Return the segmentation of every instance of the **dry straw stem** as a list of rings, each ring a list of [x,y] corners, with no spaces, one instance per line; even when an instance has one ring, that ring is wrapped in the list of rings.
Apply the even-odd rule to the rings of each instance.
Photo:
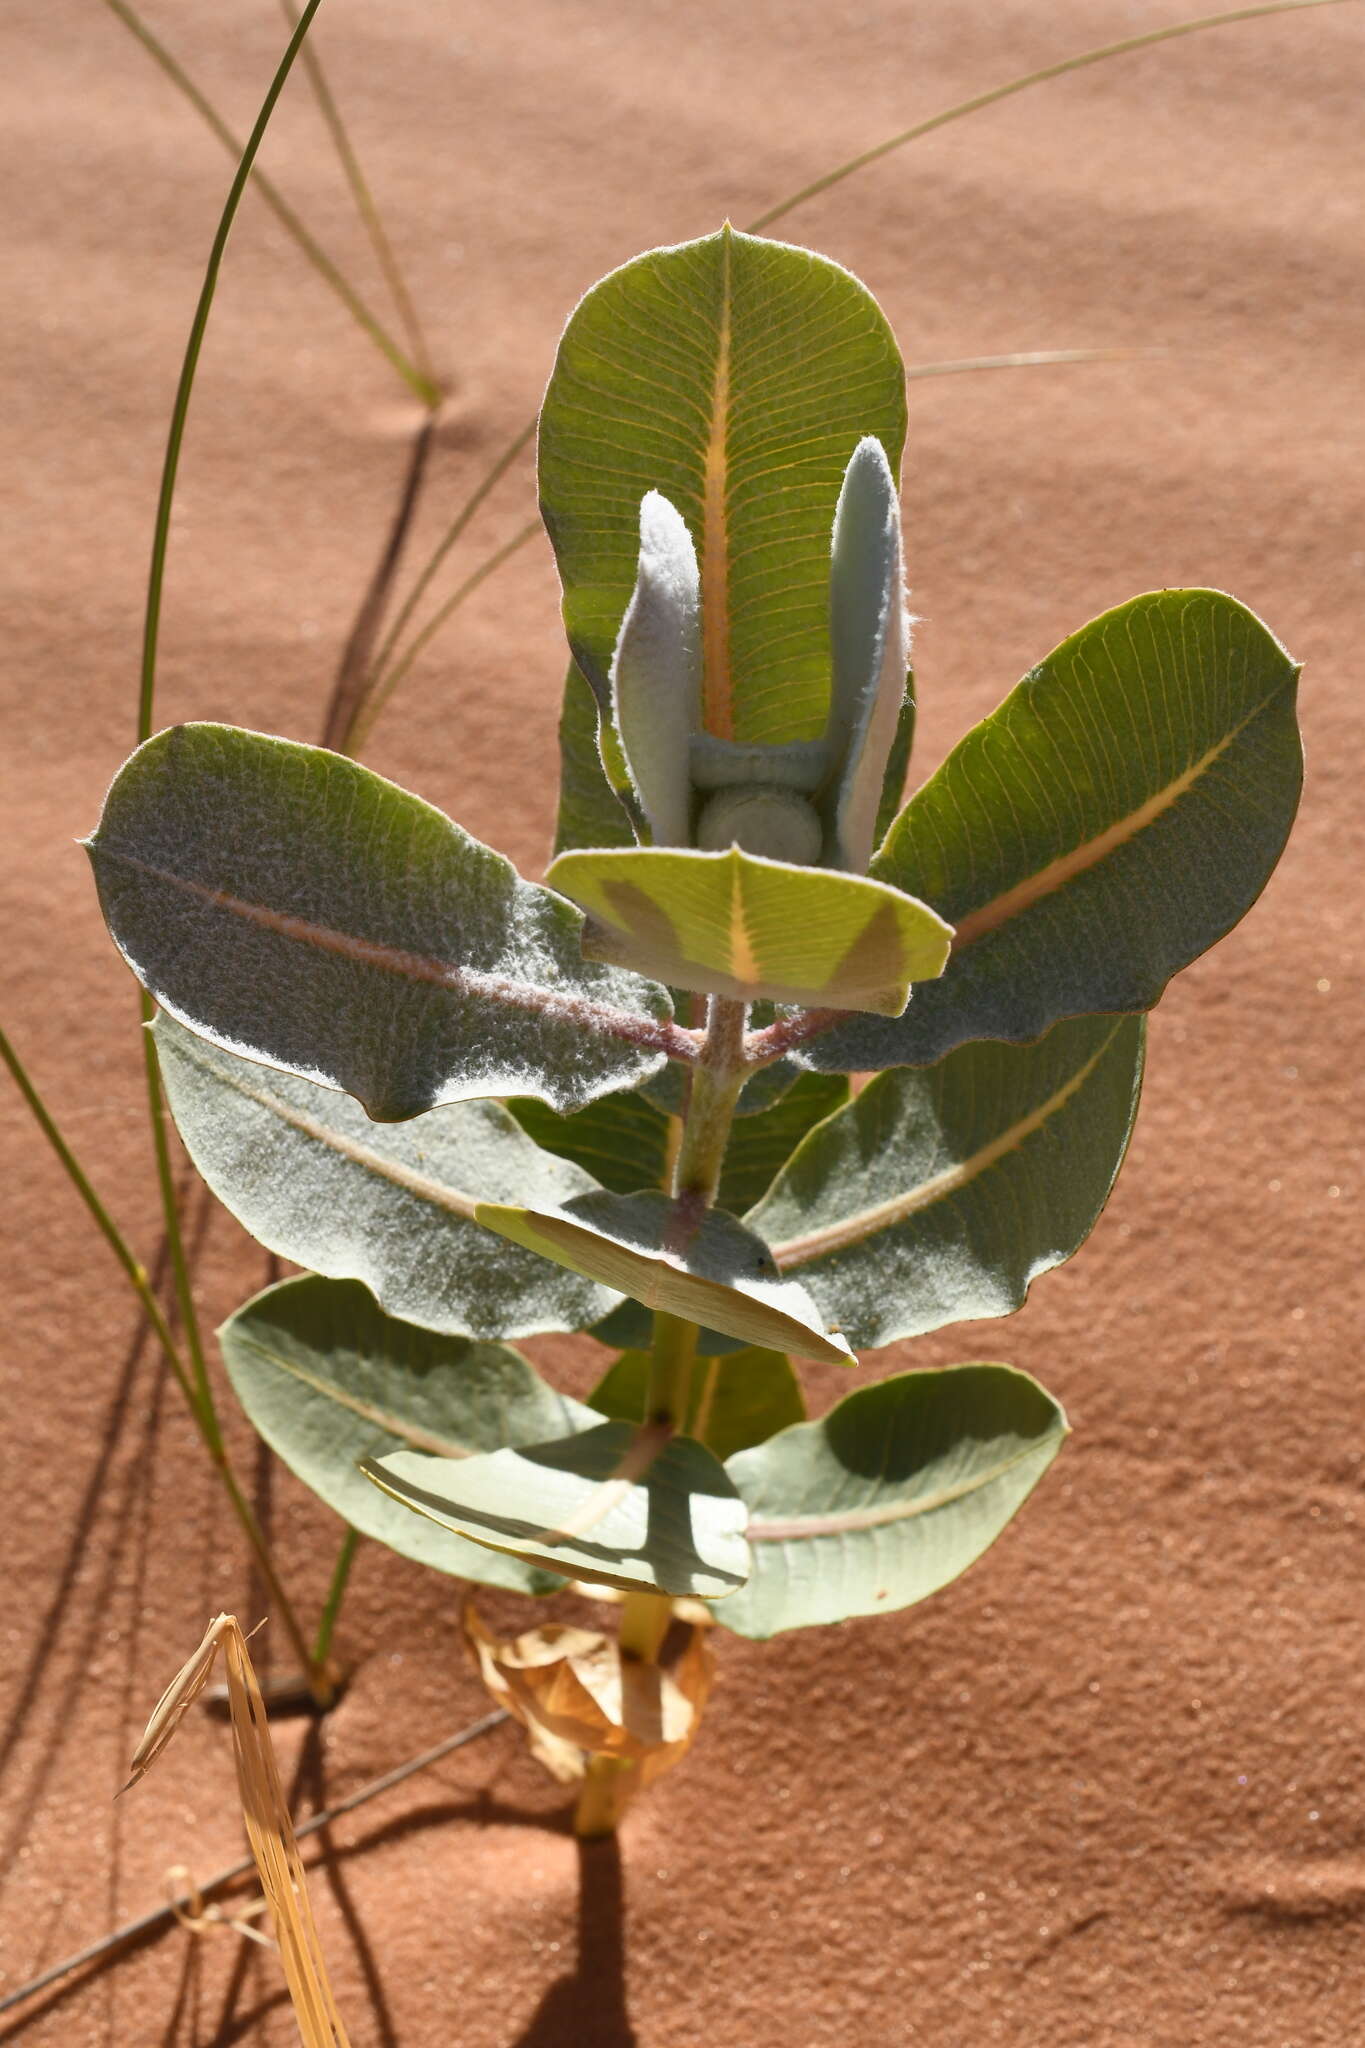
[[[169,1743],[191,1705],[204,1689],[219,1651],[223,1651],[239,1794],[248,1840],[271,1912],[285,1976],[304,2048],[351,2048],[335,2001],[312,1914],[304,1869],[269,1733],[264,1700],[252,1665],[245,1635],[235,1617],[221,1613],[210,1623],[200,1643],[159,1700],[133,1758],[128,1786],[136,1783]]]

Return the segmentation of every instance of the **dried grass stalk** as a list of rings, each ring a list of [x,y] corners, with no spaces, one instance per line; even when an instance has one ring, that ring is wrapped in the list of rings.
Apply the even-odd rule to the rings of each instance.
[[[167,1745],[188,1709],[206,1685],[219,1649],[223,1653],[239,1794],[248,1840],[272,1914],[285,1976],[304,2048],[350,2048],[349,2039],[335,2002],[310,1905],[305,1874],[270,1737],[264,1700],[250,1658],[246,1638],[234,1616],[220,1614],[211,1622],[201,1643],[161,1697],[135,1754],[128,1786],[136,1782]]]

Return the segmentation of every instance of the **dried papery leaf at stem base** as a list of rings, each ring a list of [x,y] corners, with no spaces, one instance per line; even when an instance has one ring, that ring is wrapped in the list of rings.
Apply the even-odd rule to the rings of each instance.
[[[708,1209],[679,1240],[676,1205],[664,1194],[602,1195],[579,1197],[555,1211],[481,1203],[477,1220],[519,1244],[618,1289],[649,1308],[672,1314],[742,1340],[824,1363],[853,1363],[850,1349],[838,1333],[830,1330],[800,1283],[780,1281],[772,1255],[762,1240],[720,1209]]]
[[[726,1468],[749,1506],[752,1571],[747,1585],[716,1611],[717,1620],[745,1636],[763,1639],[780,1631],[894,1611],[931,1596],[973,1564],[999,1535],[1055,1457],[1068,1430],[1060,1405],[1028,1375],[1000,1364],[971,1364],[948,1369],[902,1374],[851,1394],[820,1420],[796,1426],[728,1460]]]
[[[972,730],[902,811],[872,865],[874,876],[925,897],[955,928],[949,966],[896,1023],[850,1018],[804,1047],[801,1058],[816,1068],[846,1071],[929,1065],[969,1039],[1027,1043],[1065,1016],[1143,1010],[1155,1004],[1170,977],[1217,941],[1248,911],[1273,871],[1295,814],[1301,782],[1301,751],[1294,709],[1298,667],[1255,615],[1222,592],[1194,589],[1144,594],[1090,622],[1037,666],[992,715]]]
[[[744,1508],[721,1462],[701,1445],[661,1427],[605,1422],[567,1438],[509,1449],[455,1463],[439,1456],[406,1450],[363,1461],[361,1470],[377,1486],[454,1533],[575,1580],[595,1581],[624,1590],[724,1599],[743,1583],[749,1568]]]
[[[361,1280],[388,1313],[445,1334],[487,1339],[586,1329],[612,1310],[616,1295],[495,1237],[473,1220],[478,1199],[567,1199],[597,1187],[590,1173],[541,1149],[502,1106],[484,1100],[450,1105],[404,1124],[375,1124],[353,1099],[329,1087],[242,1058],[198,1036],[161,1012],[153,1028],[167,1099],[192,1160],[213,1192],[269,1251],[331,1278]],[[557,1124],[554,1111],[534,1103],[541,1117]]]
[[[880,1346],[954,1322],[1010,1313],[1021,1305],[1034,1279],[1071,1257],[1095,1225],[1121,1166],[1137,1112],[1146,1036],[1144,1018],[1103,1016],[1066,1020],[1032,1046],[984,1042],[960,1046],[934,1067],[884,1073],[810,1133],[745,1222],[770,1244],[780,1270],[802,1278],[822,1311],[859,1348]]]
[[[551,1388],[517,1352],[506,1346],[431,1333],[384,1314],[362,1284],[310,1275],[276,1284],[239,1308],[218,1333],[233,1390],[258,1433],[294,1473],[352,1527],[403,1556],[447,1574],[536,1595],[557,1589],[561,1579],[536,1565],[465,1540],[391,1498],[364,1478],[361,1460],[405,1448],[424,1450],[449,1469],[517,1441],[544,1441],[598,1426],[597,1413]]]
[[[119,770],[89,849],[107,922],[127,961],[160,1005],[187,1027],[226,1049],[355,1095],[377,1121],[401,1121],[448,1102],[518,1092],[565,1110],[648,1077],[680,1043],[666,990],[582,961],[579,914],[551,892],[523,882],[509,863],[411,793],[324,749],[203,723],[173,728],[149,741]]]
[[[642,847],[562,854],[551,866],[546,881],[585,910],[584,955],[647,975],[676,987],[736,999],[900,1014],[912,984],[939,976],[948,958],[951,927],[924,902],[875,880],[744,853],[737,846],[721,852]]]
[[[497,1640],[486,1628],[471,1600],[464,1608],[465,1635],[490,1694],[526,1726],[532,1751],[561,1783],[583,1777],[588,1754],[637,1763],[641,1790],[680,1761],[693,1741],[714,1679],[714,1658],[707,1639],[709,1624],[673,1618],[654,1663],[622,1654],[616,1639],[595,1631],[552,1623],[510,1639]]]
[[[700,570],[705,684],[704,723],[718,737],[765,743],[820,737],[829,703],[830,648],[828,606],[830,529],[842,477],[858,440],[875,434],[898,467],[905,426],[904,373],[893,335],[873,296],[848,271],[809,251],[726,228],[714,235],[642,255],[598,283],[579,303],[562,337],[541,415],[538,466],[542,508],[563,582],[565,626],[578,664],[605,706],[610,660],[637,575],[639,510],[646,492],[659,491],[676,507],[696,544]]]
[[[349,2039],[336,2004],[311,1909],[306,1877],[269,1732],[266,1709],[243,1633],[234,1615],[220,1614],[211,1622],[199,1646],[160,1700],[133,1760],[133,1783],[163,1750],[207,1680],[219,1649],[223,1652],[239,1798],[249,1844],[271,1912],[282,1965],[304,2048],[349,2048]]]

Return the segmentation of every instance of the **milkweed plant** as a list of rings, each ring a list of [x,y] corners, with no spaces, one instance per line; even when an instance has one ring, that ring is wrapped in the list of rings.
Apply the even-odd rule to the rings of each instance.
[[[109,930],[156,1004],[155,1047],[176,1124],[205,1181],[266,1248],[307,1270],[246,1302],[220,1333],[234,1391],[267,1444],[355,1530],[456,1578],[537,1595],[573,1584],[618,1604],[616,1632],[551,1623],[504,1641],[469,1607],[465,1627],[486,1681],[560,1778],[581,1781],[578,1827],[598,1833],[689,1746],[711,1681],[713,1624],[752,1638],[905,1608],[951,1582],[987,1549],[1056,1457],[1067,1427],[1059,1404],[1029,1375],[993,1361],[879,1377],[807,1420],[795,1359],[837,1364],[946,1325],[1008,1315],[1091,1231],[1121,1165],[1139,1099],[1147,1009],[1257,898],[1284,844],[1300,790],[1294,663],[1250,611],[1213,589],[1158,590],[1105,612],[1044,658],[902,807],[914,723],[897,481],[905,428],[904,370],[883,313],[855,277],[820,255],[729,229],[631,261],[588,292],[566,327],[540,419],[539,481],[572,658],[563,702],[556,856],[541,887],[420,799],[337,753],[216,723],[181,724],[148,740],[119,771],[89,849]],[[612,1353],[586,1404],[550,1386],[513,1340],[583,1331]]]

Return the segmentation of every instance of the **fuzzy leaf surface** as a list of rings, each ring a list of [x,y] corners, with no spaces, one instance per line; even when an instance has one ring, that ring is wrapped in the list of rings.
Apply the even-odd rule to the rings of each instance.
[[[994,714],[972,730],[904,810],[871,868],[874,875],[931,902],[955,927],[952,958],[940,982],[919,991],[907,1015],[892,1026],[852,1019],[808,1047],[811,1065],[845,1070],[930,1064],[967,1039],[1032,1040],[1066,1015],[1144,1010],[1157,1002],[1169,978],[1214,943],[1251,907],[1275,866],[1299,801],[1301,754],[1294,709],[1297,667],[1254,614],[1216,590],[1172,590],[1139,597],[1091,622],[1030,673]]]
[[[905,434],[904,374],[892,333],[874,299],[846,270],[810,252],[726,229],[700,240],[647,253],[606,277],[581,300],[564,333],[540,418],[539,473],[542,507],[564,587],[564,620],[576,661],[605,706],[611,655],[636,579],[640,506],[646,491],[660,490],[682,514],[698,550],[702,598],[704,725],[717,736],[764,743],[817,737],[824,726],[830,689],[829,578],[831,524],[845,468],[860,438],[875,434],[896,471]]]
[[[942,973],[952,930],[933,910],[902,891],[862,877],[750,855],[735,847],[723,852],[638,847],[562,854],[546,878],[588,914],[582,942],[586,957],[624,966],[675,986],[747,1001],[763,998],[785,1003],[897,1014],[906,1004],[910,984]]]
[[[753,1638],[904,1608],[937,1592],[973,1564],[999,1535],[1055,1457],[1068,1431],[1061,1407],[1029,1376],[1000,1364],[973,1364],[898,1376],[849,1395],[819,1421],[802,1424],[731,1458],[726,1467],[748,1506],[752,1569],[748,1584],[716,1616],[736,1632]]]
[[[782,1353],[751,1347],[722,1357],[698,1357],[693,1364],[688,1404],[678,1424],[683,1433],[703,1442],[722,1460],[806,1418],[800,1383],[789,1359]],[[588,1406],[613,1419],[638,1423],[644,1418],[650,1367],[648,1351],[626,1351],[612,1364],[590,1397]]]
[[[477,1220],[523,1246],[632,1297],[646,1306],[695,1321],[741,1340],[827,1363],[849,1363],[852,1356],[841,1337],[828,1334],[818,1311],[800,1282],[782,1281],[765,1243],[722,1210],[710,1209],[682,1246],[666,1243],[675,1205],[663,1194],[612,1195],[604,1192],[575,1198],[557,1211],[510,1205],[479,1204]]]
[[[1143,1067],[1145,1018],[1103,1016],[1068,1019],[1031,1046],[981,1042],[960,1047],[932,1068],[884,1073],[807,1137],[769,1192],[744,1220],[772,1246],[779,1269],[802,1279],[823,1311],[856,1348],[879,1346],[955,1322],[1008,1314],[1021,1305],[1034,1278],[1072,1256],[1098,1219],[1123,1159],[1136,1115]]]
[[[582,961],[577,913],[419,799],[339,755],[223,725],[173,727],[145,743],[120,770],[89,848],[107,923],[125,957],[159,1004],[187,1027],[235,1052],[353,1094],[377,1121],[399,1121],[447,1102],[516,1091],[568,1108],[644,1078],[662,1064],[661,1021],[672,1013],[665,990]]]
[[[744,1506],[719,1460],[695,1441],[676,1436],[655,1452],[638,1475],[644,1433],[625,1422],[602,1422],[582,1433],[454,1464],[419,1452],[397,1452],[368,1462],[364,1470],[377,1486],[459,1535],[571,1577],[633,1590],[722,1599],[743,1583],[749,1569]]]
[[[526,1563],[464,1541],[379,1492],[358,1469],[363,1458],[417,1448],[438,1464],[467,1462],[515,1441],[549,1441],[596,1425],[596,1414],[550,1388],[516,1352],[505,1346],[438,1336],[384,1314],[362,1284],[309,1275],[272,1286],[239,1309],[218,1333],[234,1391],[257,1431],[295,1474],[353,1527],[404,1556],[449,1574],[519,1591],[541,1593],[558,1588],[559,1579]]]
[[[153,1032],[168,1100],[191,1159],[214,1192],[266,1249],[331,1278],[362,1280],[389,1313],[446,1334],[488,1338],[585,1329],[610,1311],[618,1297],[498,1238],[474,1222],[479,1199],[565,1201],[596,1186],[588,1172],[542,1151],[500,1105],[481,1101],[449,1105],[409,1124],[377,1125],[347,1095],[227,1052],[159,1013]]]

